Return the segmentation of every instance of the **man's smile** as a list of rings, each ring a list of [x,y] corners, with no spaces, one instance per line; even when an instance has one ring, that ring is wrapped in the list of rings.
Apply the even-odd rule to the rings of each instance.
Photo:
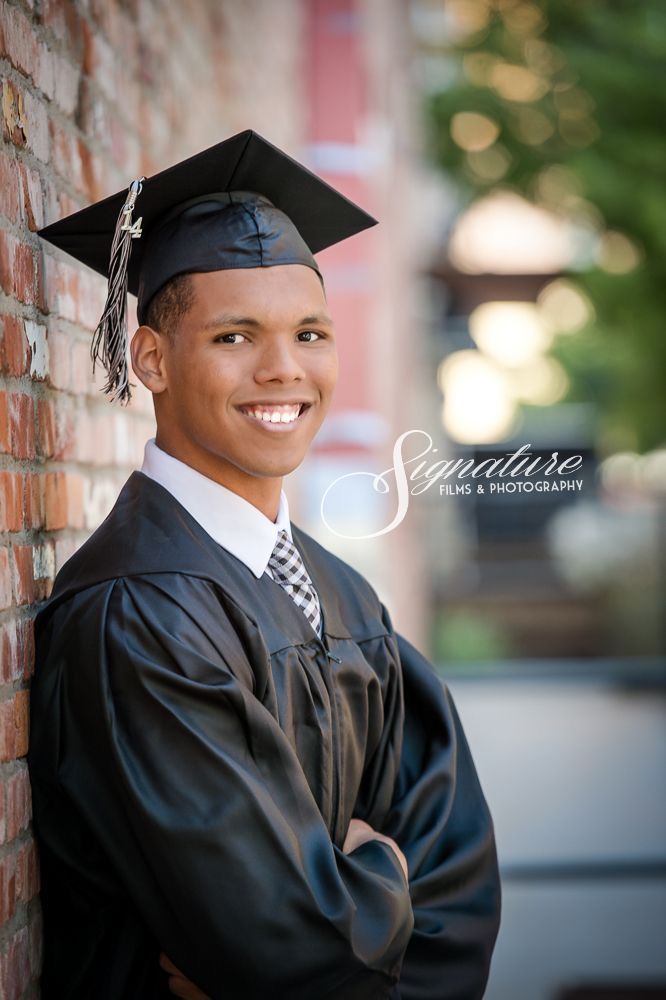
[[[240,405],[235,408],[255,424],[261,424],[263,429],[271,431],[287,431],[299,424],[304,414],[310,409],[312,404],[306,401],[297,401],[289,403],[251,403]]]

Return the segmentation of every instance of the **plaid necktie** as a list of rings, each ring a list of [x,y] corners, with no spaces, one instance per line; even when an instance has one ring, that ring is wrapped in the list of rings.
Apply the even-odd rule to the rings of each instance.
[[[293,544],[285,530],[280,530],[272,553],[269,559],[268,566],[274,579],[281,585],[303,612],[321,638],[321,615],[319,598],[298,551]]]

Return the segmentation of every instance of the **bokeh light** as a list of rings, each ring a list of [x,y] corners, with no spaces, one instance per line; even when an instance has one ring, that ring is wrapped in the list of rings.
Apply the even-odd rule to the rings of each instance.
[[[501,365],[512,367],[524,366],[544,353],[548,348],[552,340],[552,333],[544,324],[537,308],[533,303],[520,301],[488,301],[475,308],[469,318],[469,328],[472,338],[483,352]]]
[[[638,267],[642,260],[642,253],[637,244],[624,234],[613,230],[608,230],[601,236],[597,250],[597,262],[600,268],[611,274],[623,274],[631,271]]]
[[[478,152],[491,146],[499,135],[499,127],[493,119],[485,115],[469,112],[459,112],[452,117],[450,129],[453,140],[461,148],[467,151]]]
[[[502,440],[512,433],[517,422],[517,409],[505,374],[495,362],[474,350],[461,350],[453,353],[440,364],[438,372],[438,381],[444,397],[442,409],[442,421],[447,434],[458,443],[488,443]]]
[[[549,406],[562,400],[568,391],[570,381],[563,367],[556,359],[548,357],[539,357],[528,365],[511,370],[509,375],[511,391],[518,401],[532,405]]]
[[[565,278],[559,278],[547,284],[537,296],[537,307],[543,320],[555,333],[574,333],[589,324],[594,318],[594,309],[589,299],[575,283]]]
[[[449,244],[449,260],[458,270],[468,273],[555,273],[565,269],[576,253],[576,244],[572,227],[556,215],[534,205],[510,191],[499,190],[474,203],[460,218],[454,228]]]

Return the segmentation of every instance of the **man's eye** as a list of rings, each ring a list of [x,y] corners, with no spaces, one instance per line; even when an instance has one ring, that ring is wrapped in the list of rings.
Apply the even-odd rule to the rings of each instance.
[[[241,341],[236,341],[227,338],[233,338],[237,337],[245,339],[244,335],[240,333],[229,333],[224,335],[220,335],[219,337],[215,338],[216,342],[233,343],[238,343]]]
[[[299,338],[303,337],[308,338],[304,342],[312,342],[314,338],[323,339],[323,335],[316,331],[309,330],[307,331],[303,331],[298,334]]]

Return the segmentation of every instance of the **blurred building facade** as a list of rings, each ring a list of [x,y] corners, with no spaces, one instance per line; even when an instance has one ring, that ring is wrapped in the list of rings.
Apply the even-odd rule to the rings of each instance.
[[[424,320],[429,331],[429,405],[438,455],[451,463],[501,460],[527,444],[532,457],[582,456],[576,490],[544,491],[529,487],[546,476],[504,478],[504,491],[491,492],[490,481],[452,476],[420,497],[427,509],[435,659],[457,702],[494,819],[503,887],[503,914],[486,996],[490,1000],[639,1000],[666,995],[666,795],[664,791],[666,688],[666,442],[663,419],[654,425],[650,448],[639,454],[641,408],[621,405],[641,390],[631,386],[632,371],[664,371],[648,336],[639,336],[644,301],[629,291],[659,272],[661,256],[646,260],[633,240],[613,229],[621,219],[635,240],[631,224],[643,172],[633,168],[658,123],[629,67],[666,39],[663,17],[603,3],[593,8],[564,0],[412,0],[417,73],[429,111],[428,145],[450,195],[448,219],[424,276]],[[617,97],[613,64],[626,66],[627,106]],[[614,349],[624,358],[625,376],[604,363]],[[624,114],[633,100],[641,104],[641,125]],[[607,245],[626,249],[623,260],[608,263]],[[606,28],[615,41],[594,61]],[[579,378],[571,394],[565,361]]]

